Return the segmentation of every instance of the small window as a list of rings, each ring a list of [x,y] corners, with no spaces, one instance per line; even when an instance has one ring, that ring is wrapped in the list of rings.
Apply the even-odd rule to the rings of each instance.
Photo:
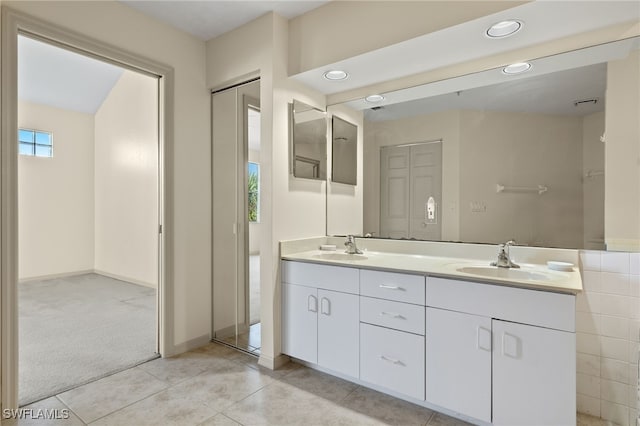
[[[250,162],[248,164],[248,208],[249,222],[255,223],[259,222],[259,175],[260,165],[256,163]]]
[[[26,129],[19,129],[18,139],[19,145],[19,154],[28,156],[49,157],[53,156],[52,138],[53,139],[52,133]]]

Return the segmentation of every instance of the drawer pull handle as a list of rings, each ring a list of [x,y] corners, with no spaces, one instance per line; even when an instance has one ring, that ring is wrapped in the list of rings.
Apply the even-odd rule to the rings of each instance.
[[[380,355],[380,359],[387,362],[391,363],[395,365],[405,366],[405,365],[402,361],[384,356],[385,355]]]
[[[397,313],[387,312],[384,311],[380,313],[380,315],[385,316],[389,316],[393,318],[402,319],[406,319],[405,317],[400,314]]]
[[[401,287],[393,285],[389,285],[381,284],[380,283],[379,288],[394,290],[404,291],[405,289]]]
[[[315,296],[311,295],[309,295],[308,298],[308,311],[313,312],[317,312],[317,299]]]

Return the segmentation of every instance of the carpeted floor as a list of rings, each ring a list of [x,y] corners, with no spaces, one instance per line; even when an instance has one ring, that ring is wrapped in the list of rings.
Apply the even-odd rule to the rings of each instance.
[[[95,274],[87,274],[66,278],[20,283],[19,288],[19,402],[22,406],[127,368],[156,357],[156,290]]]

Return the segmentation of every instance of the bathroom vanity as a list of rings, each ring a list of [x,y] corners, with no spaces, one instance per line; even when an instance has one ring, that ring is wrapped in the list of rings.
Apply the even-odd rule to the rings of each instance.
[[[366,251],[361,255],[345,255],[343,251],[327,252],[316,250],[285,252],[282,257],[282,352],[308,365],[398,397],[479,424],[510,425],[576,425],[576,371],[575,294],[581,290],[580,272],[549,271],[545,265],[523,264],[521,269],[505,270],[489,267],[487,262],[462,258]]]

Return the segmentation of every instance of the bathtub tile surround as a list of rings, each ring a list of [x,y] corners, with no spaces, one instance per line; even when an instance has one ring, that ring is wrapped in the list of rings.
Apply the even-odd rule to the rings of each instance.
[[[577,348],[577,410],[622,425],[635,426],[638,418],[638,362],[640,323],[640,253],[603,252],[597,251],[581,251],[580,260],[584,291],[577,295],[576,306]]]

